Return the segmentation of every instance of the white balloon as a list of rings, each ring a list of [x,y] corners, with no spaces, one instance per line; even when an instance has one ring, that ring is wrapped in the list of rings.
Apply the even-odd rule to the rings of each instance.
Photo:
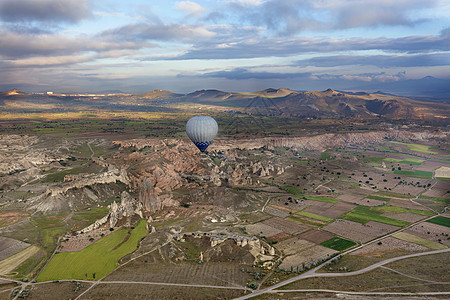
[[[186,125],[186,132],[188,136],[191,140],[197,147],[200,151],[204,152],[208,146],[212,143],[213,139],[216,137],[218,130],[218,125],[216,121],[212,117],[206,116],[196,116],[190,119],[189,119]]]

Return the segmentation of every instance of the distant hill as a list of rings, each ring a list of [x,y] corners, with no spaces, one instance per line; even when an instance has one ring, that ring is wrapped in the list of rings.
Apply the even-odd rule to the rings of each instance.
[[[142,94],[136,94],[135,96],[140,98],[144,98],[150,100],[168,100],[178,98],[182,96],[182,94],[177,94],[169,91],[157,89],[150,92]]]
[[[0,92],[0,96],[5,96],[22,95],[26,95],[28,94],[17,89],[11,89],[11,90],[4,92]]]
[[[322,91],[296,91],[283,88],[278,89],[270,88],[260,91],[244,93],[236,92],[228,92],[210,89],[206,90],[200,90],[186,94],[178,94],[165,90],[155,90],[142,94],[126,94],[118,93],[114,96],[96,96],[90,97],[66,96],[50,97],[46,95],[30,95],[15,89],[0,94],[0,106],[4,109],[15,110],[19,109],[25,110],[38,107],[44,111],[51,104],[53,109],[64,110],[76,110],[80,107],[89,107],[100,110],[116,109],[131,111],[166,111],[178,103],[205,105],[210,109],[225,111],[231,111],[256,115],[264,115],[294,117],[315,117],[334,118],[357,117],[375,117],[380,116],[395,119],[424,119],[439,118],[443,120],[450,118],[450,103],[408,98],[380,92],[371,93],[361,92],[348,92],[329,89]],[[16,101],[13,106],[11,100]]]

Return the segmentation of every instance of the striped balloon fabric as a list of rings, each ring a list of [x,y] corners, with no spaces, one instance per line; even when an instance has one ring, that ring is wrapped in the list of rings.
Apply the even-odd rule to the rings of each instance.
[[[186,125],[186,132],[188,136],[201,152],[205,152],[206,148],[211,144],[213,140],[216,136],[218,131],[218,125],[216,121],[212,117],[206,116],[196,116],[190,119],[189,119]]]

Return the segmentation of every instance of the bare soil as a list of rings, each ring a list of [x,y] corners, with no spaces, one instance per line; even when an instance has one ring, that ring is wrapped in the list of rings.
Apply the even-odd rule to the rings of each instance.
[[[275,217],[270,219],[263,222],[262,223],[270,226],[289,234],[293,234],[303,232],[309,229],[309,227],[288,221],[278,217]]]
[[[132,284],[101,284],[93,288],[81,298],[82,300],[93,299],[158,299],[232,299],[244,295],[244,290],[238,290],[217,289],[207,288],[184,287]]]
[[[393,231],[399,229],[399,227],[391,225],[384,224],[372,221],[370,221],[364,225],[362,224],[346,220],[336,220],[336,221],[324,227],[322,229],[354,241],[360,241],[364,243],[373,239],[381,235],[383,235]]]
[[[289,239],[288,239],[278,243],[278,244],[274,246],[279,250],[286,256],[292,255],[298,252],[305,250],[305,249],[313,247],[315,244],[306,240],[302,239],[298,237],[294,237]]]
[[[279,268],[287,270],[291,270],[291,267],[295,269],[298,266],[302,266],[302,263],[308,264],[316,261],[325,257],[329,257],[333,254],[339,252],[319,245],[316,245],[305,250],[284,258],[282,263],[280,264]]]
[[[300,234],[300,236],[301,238],[311,242],[314,243],[318,244],[330,239],[334,237],[335,235],[329,232],[315,229],[314,229],[307,232]]]
[[[24,249],[30,246],[30,244],[17,240],[11,238],[3,237],[0,236],[0,261],[14,254],[19,252]]]
[[[355,255],[366,256],[379,256],[381,252],[386,253],[386,249],[389,252],[394,252],[400,250],[404,250],[410,252],[419,252],[428,251],[429,249],[423,246],[412,243],[394,238],[388,237],[381,241],[381,244],[377,243],[373,243],[365,246],[351,253]]]
[[[427,222],[423,222],[412,227],[405,231],[405,232],[413,234],[419,236],[423,238],[437,242],[450,246],[450,238],[449,240],[450,232],[450,228],[440,225]]]

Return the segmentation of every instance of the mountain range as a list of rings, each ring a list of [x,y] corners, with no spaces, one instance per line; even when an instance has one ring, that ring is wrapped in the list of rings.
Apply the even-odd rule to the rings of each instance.
[[[437,118],[444,120],[450,118],[450,104],[445,102],[431,101],[409,98],[378,92],[373,93],[357,92],[346,92],[329,89],[324,91],[296,91],[284,88],[275,89],[271,88],[260,91],[244,93],[240,92],[228,92],[216,90],[200,90],[185,94],[179,94],[164,90],[155,90],[142,94],[123,94],[118,91],[114,93],[97,95],[28,94],[15,89],[0,93],[0,106],[6,111],[43,111],[47,110],[56,111],[88,109],[138,111],[144,111],[175,110],[186,109],[189,105],[204,106],[211,110],[240,112],[242,113],[292,117],[322,117],[339,118],[352,116],[363,117],[373,117],[380,116],[390,118],[432,119]]]

